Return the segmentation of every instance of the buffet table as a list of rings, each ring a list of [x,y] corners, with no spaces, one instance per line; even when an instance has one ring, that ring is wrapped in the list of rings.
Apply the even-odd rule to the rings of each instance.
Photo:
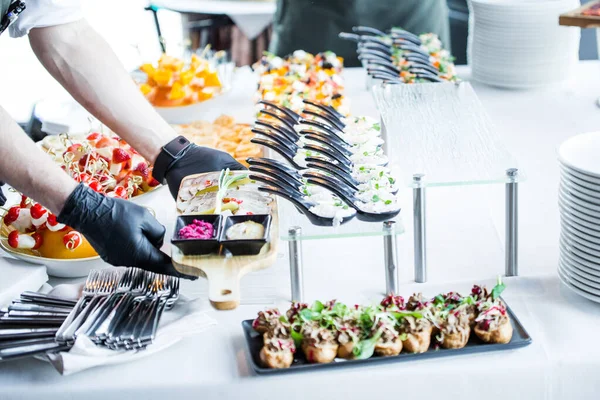
[[[253,375],[248,363],[240,321],[254,317],[257,311],[274,303],[284,306],[290,294],[287,251],[282,245],[280,257],[272,268],[242,282],[242,306],[233,311],[219,312],[212,310],[205,298],[205,282],[185,282],[181,292],[189,299],[199,298],[194,307],[204,310],[219,322],[217,326],[199,336],[186,339],[165,351],[131,363],[97,368],[69,376],[61,376],[50,366],[38,360],[30,359],[0,364],[0,399],[54,399],[77,398],[94,399],[143,397],[147,399],[180,398],[260,399],[275,396],[292,399],[321,398],[362,398],[376,394],[447,398],[482,396],[491,399],[517,398],[538,399],[594,398],[600,388],[595,369],[600,359],[600,349],[591,343],[591,334],[600,323],[600,310],[597,305],[575,295],[561,285],[556,274],[559,227],[557,200],[558,172],[555,149],[560,142],[577,133],[595,130],[600,124],[600,115],[594,103],[600,91],[600,62],[579,63],[575,81],[568,87],[523,92],[498,90],[472,83],[509,149],[516,157],[528,177],[520,192],[520,277],[506,279],[505,298],[534,340],[532,344],[520,350],[401,363],[364,368],[342,368],[325,372],[293,374],[265,377]],[[504,237],[498,228],[480,235],[480,229],[502,226],[502,185],[498,185],[499,195],[490,200],[489,192],[480,187],[456,189],[432,189],[427,193],[431,212],[429,283],[412,284],[411,240],[409,232],[399,239],[401,294],[406,295],[418,290],[428,294],[454,289],[465,290],[475,282],[493,285],[493,278],[503,271],[504,255],[498,237]],[[382,240],[377,237],[304,242],[305,294],[307,299],[333,298],[357,304],[381,297],[384,287]],[[374,104],[365,88],[363,70],[345,70],[348,96],[356,113],[376,116]],[[459,211],[461,202],[458,196],[467,196],[473,205],[491,204],[490,225]],[[161,222],[176,206],[163,189],[153,201],[163,207],[156,212]],[[405,202],[405,225],[410,226],[410,202]],[[457,249],[443,242],[452,235],[452,243],[468,242]],[[241,117],[253,109],[248,98],[248,108],[235,111]],[[462,68],[461,75],[468,78],[469,70]]]

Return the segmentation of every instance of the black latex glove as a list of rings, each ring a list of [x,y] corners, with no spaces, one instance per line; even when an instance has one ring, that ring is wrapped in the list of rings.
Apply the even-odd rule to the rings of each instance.
[[[104,261],[115,266],[137,267],[153,272],[190,278],[177,272],[171,262],[171,258],[160,250],[166,229],[145,208],[125,200],[107,197],[94,191],[83,184],[79,184],[67,200],[57,220],[75,229],[83,234]]]
[[[227,153],[217,150],[192,144],[181,158],[171,165],[165,174],[169,189],[173,197],[176,198],[181,182],[185,177],[194,174],[218,171],[229,168],[231,170],[242,170],[246,168],[243,165],[237,162],[232,156]]]
[[[7,199],[2,190],[2,185],[3,187],[4,183],[0,181],[0,206],[4,206],[7,200]]]

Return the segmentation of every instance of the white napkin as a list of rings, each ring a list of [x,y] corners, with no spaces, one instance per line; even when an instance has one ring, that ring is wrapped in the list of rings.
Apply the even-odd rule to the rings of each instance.
[[[31,264],[26,262],[3,256],[0,250],[0,307],[8,305],[24,291],[37,291],[48,279],[45,266]]]
[[[97,346],[86,337],[82,336],[77,338],[74,347],[68,352],[47,355],[48,359],[61,375],[70,375],[96,366],[118,364],[128,362],[152,355],[173,345],[184,338],[202,333],[218,323],[202,311],[198,311],[200,302],[180,300],[172,310],[164,311],[155,341],[143,351],[116,351]]]

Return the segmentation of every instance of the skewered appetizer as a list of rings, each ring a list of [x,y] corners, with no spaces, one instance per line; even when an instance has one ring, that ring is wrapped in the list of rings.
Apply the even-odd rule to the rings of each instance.
[[[107,196],[128,199],[150,191],[159,186],[159,182],[152,177],[152,165],[123,140],[113,134],[106,134],[94,132],[86,136],[70,136],[65,134],[57,136],[47,136],[42,142],[42,146],[45,150],[75,181],[84,183],[94,190]]]
[[[6,235],[6,241],[11,248],[30,254],[37,255],[48,258],[65,259],[77,259],[97,256],[96,252],[82,234],[63,224],[58,223],[55,215],[34,201],[22,195],[21,203],[8,209],[3,218],[1,231]]]
[[[140,90],[152,105],[159,107],[175,107],[188,105],[208,100],[221,91],[222,84],[216,71],[211,65],[209,61],[193,54],[189,63],[181,59],[163,54],[159,59],[156,66],[149,64],[143,64],[139,69],[147,75],[146,81],[139,84]]]
[[[199,177],[192,176],[183,179],[177,198],[177,210],[183,214],[208,214],[237,215],[270,214],[272,198],[268,195],[258,191],[258,186],[256,182],[249,179],[247,173],[225,171],[203,174]]]
[[[432,348],[459,349],[465,347],[471,338],[476,336],[484,343],[509,343],[512,337],[513,328],[505,305],[499,297],[505,287],[500,280],[491,292],[480,286],[474,286],[470,295],[464,297],[455,292],[441,294],[429,300],[424,299],[421,294],[413,294],[406,303],[401,296],[388,296],[375,306],[349,306],[334,300],[324,303],[317,301],[312,305],[294,303],[284,316],[276,309],[260,312],[252,325],[255,331],[263,335],[264,346],[260,353],[260,359],[263,365],[270,368],[288,368],[299,355],[295,349],[300,348],[307,363],[329,363],[337,359],[367,359],[374,355],[382,357],[397,356],[402,352],[411,353],[423,353]],[[473,305],[476,314],[474,330],[470,328],[469,313]],[[432,338],[436,341],[437,345],[432,345]],[[276,338],[279,342],[273,343]]]
[[[267,52],[253,67],[259,74],[258,99],[271,101],[299,112],[303,107],[303,100],[306,99],[320,102],[334,107],[344,114],[348,112],[347,100],[343,96],[343,81],[340,75],[343,67],[343,59],[329,51],[313,55],[297,49],[292,55],[282,58]]]

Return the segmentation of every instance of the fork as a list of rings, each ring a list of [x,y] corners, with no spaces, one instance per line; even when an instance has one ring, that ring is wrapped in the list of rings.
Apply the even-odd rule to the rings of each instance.
[[[154,340],[160,319],[167,304],[168,299],[174,295],[173,287],[175,278],[169,276],[161,275],[160,280],[155,287],[154,294],[154,298],[150,306],[150,312],[147,319],[138,332],[134,332],[134,335],[129,342],[124,343],[132,347],[143,347],[150,343]]]
[[[100,275],[100,271],[96,270],[91,270],[88,276],[84,285],[82,293],[82,297],[79,299],[70,313],[59,329],[56,334],[56,340],[61,341],[67,329],[73,322],[77,317],[81,311],[96,292],[98,288],[98,284]]]

